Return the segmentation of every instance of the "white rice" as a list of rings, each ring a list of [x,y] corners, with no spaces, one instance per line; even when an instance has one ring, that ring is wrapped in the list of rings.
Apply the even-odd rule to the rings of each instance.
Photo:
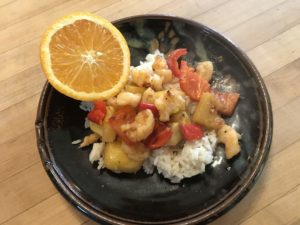
[[[73,141],[70,143],[74,145],[81,143],[82,140],[80,139],[78,139]]]
[[[146,58],[145,56],[145,61],[140,61],[140,65],[136,66],[137,67],[131,66],[131,72],[129,78],[130,82],[132,79],[132,70],[135,69],[141,70],[145,70],[149,71],[149,73],[153,79],[153,76],[155,79],[155,75],[157,76],[159,76],[154,73],[152,66],[155,60],[156,56],[163,56],[165,55],[158,50],[155,50],[153,54],[147,54]]]
[[[103,169],[103,160],[102,153],[104,149],[105,145],[105,143],[103,142],[101,143],[95,143],[94,142],[93,147],[89,155],[89,160],[91,163],[92,164],[96,161],[98,161],[98,165],[97,168],[99,171],[102,167]]]
[[[205,166],[213,162],[213,154],[217,142],[217,138],[215,132],[210,132],[205,135],[201,140],[194,141],[190,141],[185,143],[183,149],[178,149],[174,150],[169,147],[163,147],[159,149],[155,150],[150,158],[146,160],[143,166],[145,172],[149,174],[153,172],[155,166],[156,166],[158,173],[162,174],[165,178],[169,179],[172,183],[179,183],[182,179],[194,176],[201,173],[205,172]]]

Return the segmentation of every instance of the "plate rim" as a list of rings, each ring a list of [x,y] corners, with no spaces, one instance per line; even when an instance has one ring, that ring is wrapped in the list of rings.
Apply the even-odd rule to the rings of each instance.
[[[42,163],[51,181],[64,198],[85,215],[98,222],[105,222],[113,224],[171,224],[189,224],[210,222],[224,214],[236,205],[248,193],[259,177],[265,165],[271,147],[273,131],[273,118],[271,101],[265,84],[260,74],[250,59],[243,50],[230,39],[224,35],[200,23],[193,20],[181,17],[162,14],[144,14],[142,15],[136,15],[118,19],[111,23],[116,24],[123,23],[140,19],[159,19],[182,22],[199,28],[212,34],[224,43],[226,43],[226,47],[235,54],[254,78],[262,95],[260,96],[263,100],[261,104],[265,113],[265,119],[262,123],[264,128],[261,137],[260,144],[256,151],[257,157],[254,170],[250,171],[250,175],[243,180],[243,184],[239,188],[237,184],[228,194],[229,197],[218,202],[209,210],[199,215],[199,212],[189,216],[177,219],[157,222],[158,221],[138,221],[117,216],[101,210],[99,211],[83,200],[78,192],[77,187],[70,187],[67,180],[60,172],[58,167],[52,161],[49,152],[49,144],[47,140],[47,133],[45,119],[48,103],[51,98],[52,86],[46,81],[39,101],[35,125],[37,145]]]

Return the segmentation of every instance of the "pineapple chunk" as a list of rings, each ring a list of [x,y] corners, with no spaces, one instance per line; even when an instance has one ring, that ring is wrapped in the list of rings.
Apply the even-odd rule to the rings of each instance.
[[[186,111],[182,111],[177,113],[172,115],[171,118],[171,122],[178,122],[180,124],[186,124],[191,123],[191,120],[189,116]]]
[[[90,128],[93,132],[101,137],[102,137],[103,133],[103,129],[102,126],[95,123],[91,121],[89,121],[89,124]]]
[[[192,117],[192,121],[201,125],[208,129],[217,129],[221,128],[224,123],[224,121],[218,114],[215,108],[214,103],[214,95],[211,93],[206,92],[204,93],[203,93],[199,101],[195,111]]]
[[[178,122],[174,122],[169,124],[172,132],[172,135],[170,139],[167,143],[166,145],[172,146],[176,146],[182,139],[182,135],[180,129],[180,124]]]
[[[126,153],[123,151],[122,146],[120,142],[114,142],[110,143],[107,143],[105,146],[103,159],[104,167],[114,172],[118,173],[122,172],[127,173],[134,173],[138,171],[141,167],[143,163],[143,161],[136,161],[128,157]]]
[[[217,134],[219,142],[224,143],[225,147],[225,154],[227,159],[230,159],[236,155],[240,152],[240,146],[238,142],[238,141],[240,138],[240,134],[237,133],[236,130],[231,127],[227,125],[223,125],[217,132]]]
[[[116,133],[115,132],[110,125],[109,122],[110,117],[114,114],[115,109],[111,106],[107,106],[106,109],[106,114],[102,124],[100,125],[93,122],[89,121],[90,129],[95,133],[101,137],[103,142],[112,142],[114,141],[116,137]]]
[[[142,96],[142,102],[144,102],[154,104],[155,98],[156,98],[155,94],[156,94],[154,90],[153,89],[149,87],[149,88],[145,90]]]
[[[141,99],[141,95],[140,93],[132,94],[134,93],[123,91],[125,92],[120,92],[117,96],[116,102],[118,106],[124,106],[128,105],[134,107],[136,107],[139,103]]]

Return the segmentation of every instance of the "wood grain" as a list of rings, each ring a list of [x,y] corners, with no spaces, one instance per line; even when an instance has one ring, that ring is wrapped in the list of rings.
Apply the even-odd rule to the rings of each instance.
[[[34,96],[27,98],[23,101],[16,104],[12,107],[7,108],[0,112],[0,116],[3,118],[0,122],[0,126],[1,136],[0,144],[6,143],[15,140],[16,138],[34,128],[35,116],[37,110],[37,106],[39,99],[39,94],[34,95]],[[2,154],[6,154],[6,152],[2,152]],[[20,112],[23,114],[20,116]]]
[[[5,7],[13,2],[13,0],[2,0],[0,3],[0,7]]]
[[[223,33],[245,50],[263,76],[271,97],[274,116],[274,137],[269,160],[261,177],[251,191],[239,204],[226,214],[212,223],[212,225],[234,224],[253,225],[259,224],[268,225],[300,225],[300,150],[300,120],[298,116],[300,109],[300,0],[245,0],[165,0],[161,1],[139,0],[47,0],[43,1],[33,0],[0,0],[0,74],[0,200],[0,224],[13,225],[26,224],[76,224],[94,225],[96,224],[74,209],[57,192],[44,171],[38,155],[35,137],[34,124],[39,96],[45,80],[39,65],[39,44],[41,35],[49,24],[59,17],[73,11],[89,11],[113,20],[132,15],[150,13],[160,13],[190,18],[207,25]]]
[[[51,183],[42,167],[41,163],[35,163],[35,164],[17,174],[12,176],[8,179],[2,182],[0,186],[0,196],[1,200],[0,205],[1,209],[0,216],[0,223],[1,223],[15,216],[28,209],[47,198],[51,196],[56,192],[54,187]]]
[[[64,2],[66,2],[66,0],[52,0],[51,2],[35,0],[28,0],[24,1],[20,0],[15,0],[17,1],[13,1],[5,7],[1,7],[0,10],[1,19],[0,22],[0,29],[3,29],[12,25],[13,24],[26,19],[34,16],[41,13],[42,12],[52,8]]]
[[[300,8],[296,6],[300,4],[300,0],[287,0],[256,16],[244,22],[238,26],[225,33],[227,35],[234,40],[239,40],[239,44],[244,50],[248,50],[253,48],[264,42],[269,40],[278,35],[288,30],[296,25],[300,23]],[[276,24],[276,26],[273,25]]]
[[[36,163],[39,159],[39,155],[37,154],[37,150],[35,136],[35,132],[32,128],[31,130],[21,135],[15,139],[0,145],[0,149],[7,149],[6,154],[2,154],[0,160],[0,183],[5,180],[14,175],[20,172]]]
[[[295,124],[292,124],[295,119],[297,120],[298,116],[298,110],[300,110],[300,97],[298,97],[291,102],[287,104],[283,107],[274,112],[274,118],[276,118],[278,122],[274,124],[274,135],[273,146],[271,154],[275,154],[280,151],[281,151],[290,144],[298,140],[299,138],[300,132],[300,128],[299,123],[295,122]],[[284,136],[283,137],[284,134],[288,134]]]
[[[238,224],[242,221],[252,217],[254,215],[262,210],[269,205],[275,202],[284,196],[299,185],[300,179],[299,173],[300,167],[299,163],[300,157],[298,153],[295,149],[299,149],[300,145],[300,141],[295,142],[297,143],[291,145],[283,151],[271,158],[265,168],[261,178],[258,182],[246,197],[238,205],[238,207],[236,207],[219,219],[213,223],[213,225],[230,224]],[[294,213],[298,213],[296,208]]]
[[[255,225],[259,223],[260,224],[279,224],[277,225],[288,223],[288,224],[292,224],[297,222],[299,218],[298,217],[299,212],[295,211],[294,209],[298,207],[298,203],[300,200],[300,187],[299,185],[290,191],[285,195],[256,214],[249,218],[249,219],[242,223],[242,225]]]
[[[229,1],[227,0],[206,0],[202,1],[192,0],[183,1],[181,0],[175,0],[157,9],[158,10],[151,11],[151,13],[155,13],[158,12],[164,14],[170,15],[174,15],[187,18],[192,18],[198,15],[204,14],[204,13],[209,11]],[[193,8],[193,10],[190,9]]]
[[[300,25],[297,25],[272,39],[256,47],[248,52],[249,57],[253,60],[263,77],[279,69],[285,65],[299,58],[300,50],[300,45],[299,41],[300,35]]]
[[[243,1],[237,0],[232,0],[218,6],[206,13],[196,16],[194,19],[220,32],[224,32],[234,27],[240,28],[240,26],[236,26],[248,21],[250,19],[256,19],[258,14],[264,15],[265,11],[268,10],[281,3],[285,0],[266,1],[254,0]],[[226,20],[226,23],[223,21]]]
[[[41,224],[46,225],[61,224],[63,220],[63,225],[78,225],[84,222],[88,221],[87,218],[77,211],[76,211],[68,204],[66,204],[65,200],[58,193],[46,199],[39,204],[29,209],[23,213],[16,216],[12,219],[2,224],[9,225],[22,224],[39,225]]]
[[[300,84],[300,73],[299,75],[300,67],[300,60],[298,59],[288,64],[280,69],[269,75],[265,78],[265,82],[268,87],[269,94],[273,97],[271,99],[273,110],[275,110],[283,106],[294,99],[300,95],[299,82]]]
[[[40,40],[34,40],[32,41],[26,42],[26,43],[17,48],[14,48],[4,53],[0,54],[0,82],[5,80],[16,74],[32,67],[36,65],[38,65],[39,55],[39,50],[38,48]]]

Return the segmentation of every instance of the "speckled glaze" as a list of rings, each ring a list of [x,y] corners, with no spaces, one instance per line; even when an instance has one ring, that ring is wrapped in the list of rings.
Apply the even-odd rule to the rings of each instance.
[[[86,114],[78,108],[79,102],[62,95],[56,91],[47,83],[42,93],[37,114],[36,124],[37,141],[40,154],[44,167],[53,183],[64,197],[79,210],[89,217],[103,224],[204,224],[211,221],[220,216],[230,209],[245,196],[257,179],[266,161],[270,147],[272,136],[272,113],[270,101],[266,88],[260,75],[246,55],[233,43],[218,33],[198,23],[181,18],[157,15],[142,15],[118,20],[114,24],[121,30],[128,42],[130,48],[132,65],[138,65],[140,60],[144,59],[145,55],[157,48],[166,53],[175,48],[184,47],[188,49],[189,53],[186,58],[189,62],[211,60],[214,64],[215,87],[219,89],[229,88],[240,91],[241,98],[233,115],[225,120],[242,134],[241,147],[241,154],[229,161],[223,160],[221,164],[215,167],[207,166],[207,173],[183,180],[180,184],[172,184],[158,174],[148,175],[141,171],[136,174],[115,174],[106,170],[100,172],[88,162],[88,155],[91,149],[79,150],[77,146],[70,143],[74,140],[80,139],[90,131],[83,126]],[[217,152],[222,153],[222,146],[219,146]]]

